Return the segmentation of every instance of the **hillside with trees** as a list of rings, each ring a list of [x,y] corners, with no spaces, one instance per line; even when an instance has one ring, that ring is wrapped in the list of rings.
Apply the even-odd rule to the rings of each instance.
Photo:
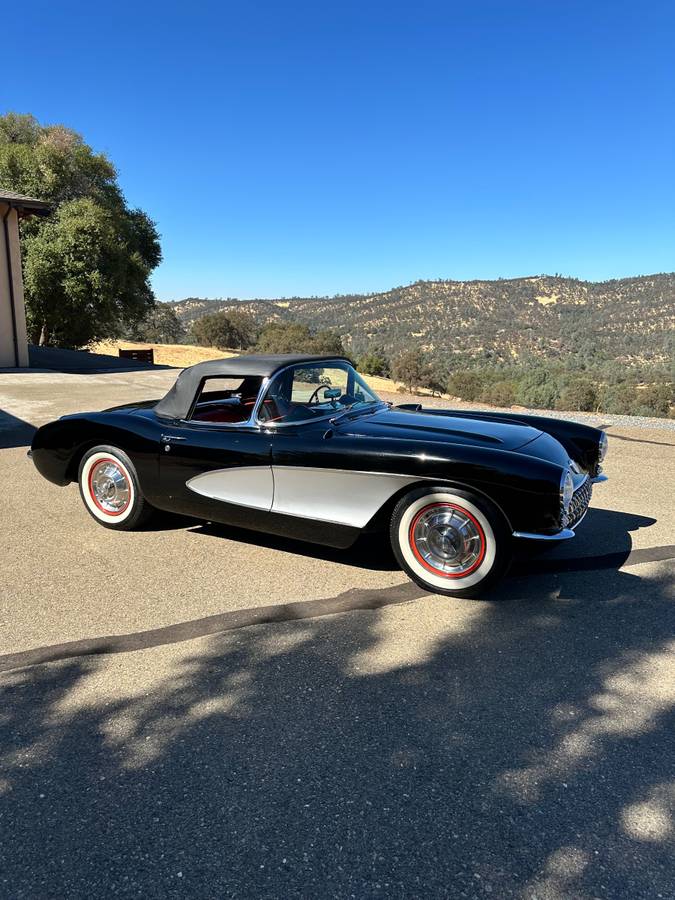
[[[524,356],[563,360],[570,354],[595,356],[599,353],[628,365],[665,365],[672,356],[672,338],[675,325],[675,272],[596,283],[555,276],[546,276],[494,281],[423,281],[377,294],[311,298],[242,301],[190,298],[170,304],[185,325],[210,312],[236,310],[248,313],[261,325],[273,322],[300,322],[316,328],[337,329],[349,351],[358,356],[375,344],[393,358],[414,344],[427,353],[511,363]]]
[[[424,281],[378,294],[246,301],[190,298],[167,305],[185,326],[198,332],[200,318],[214,314],[247,316],[260,335],[282,333],[289,350],[302,351],[310,348],[309,329],[336,335],[364,372],[375,375],[390,374],[410,390],[420,389],[503,406],[516,404],[533,407],[665,416],[672,413],[674,372],[675,274],[661,274],[595,283],[554,276],[491,281]],[[249,346],[267,347],[260,337]]]

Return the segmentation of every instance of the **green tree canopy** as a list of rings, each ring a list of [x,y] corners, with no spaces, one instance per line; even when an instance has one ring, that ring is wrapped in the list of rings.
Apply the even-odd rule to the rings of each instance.
[[[104,155],[95,153],[76,132],[59,125],[43,126],[33,117],[11,113],[0,117],[0,186],[48,201],[54,210],[48,219],[33,218],[22,222],[22,252],[25,277],[25,292],[29,338],[32,342],[75,348],[118,334],[125,327],[132,327],[146,316],[155,303],[148,276],[162,259],[156,226],[143,211],[129,208],[119,187],[114,166]]]
[[[403,383],[408,390],[414,391],[427,384],[430,374],[430,367],[426,357],[422,350],[417,348],[403,352],[395,361],[392,368],[393,378]]]
[[[598,393],[596,385],[589,378],[578,376],[579,377],[570,378],[562,389],[558,402],[558,407],[563,410],[586,411],[594,411],[598,406]]]
[[[224,311],[206,315],[196,320],[192,326],[192,334],[197,343],[203,346],[211,346],[222,350],[229,349],[247,349],[255,343],[257,331],[255,320],[248,314],[236,311],[228,312]]]
[[[139,324],[128,330],[127,335],[128,339],[152,343],[161,343],[168,344],[180,342],[185,334],[185,329],[173,308],[162,303],[158,303]]]
[[[477,400],[480,396],[484,388],[484,379],[478,372],[469,370],[459,370],[451,375],[447,383],[447,390],[450,395],[458,397],[463,400],[471,402]]]
[[[358,361],[358,371],[375,376],[388,377],[391,372],[391,364],[384,350],[381,346],[375,345],[368,349]]]
[[[313,333],[307,325],[296,323],[283,323],[275,322],[267,325],[261,330],[256,347],[257,352],[272,354],[301,353],[333,354],[337,356],[345,356],[345,350],[340,337],[337,333],[329,330],[323,330]]]
[[[552,409],[556,406],[560,391],[559,383],[554,374],[543,366],[533,368],[525,374],[518,387],[516,399],[519,404],[537,408]]]

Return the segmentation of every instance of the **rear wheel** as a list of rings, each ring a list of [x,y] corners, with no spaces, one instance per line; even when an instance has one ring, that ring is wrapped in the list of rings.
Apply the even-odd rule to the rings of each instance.
[[[98,522],[106,527],[118,530],[131,530],[139,526],[149,518],[153,510],[142,495],[136,471],[131,461],[124,451],[108,445],[102,445],[90,449],[81,460],[78,473],[78,480],[81,496],[88,511]]]
[[[471,597],[482,595],[504,575],[511,561],[512,549],[509,531],[501,513],[488,501],[467,491],[440,486],[421,488],[404,495],[395,508],[391,520],[390,533],[393,550],[401,566],[412,579],[427,590],[448,596]]]

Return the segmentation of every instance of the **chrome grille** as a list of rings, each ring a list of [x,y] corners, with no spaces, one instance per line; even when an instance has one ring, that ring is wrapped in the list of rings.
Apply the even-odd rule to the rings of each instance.
[[[586,478],[582,484],[575,490],[570,505],[567,518],[567,527],[573,528],[584,516],[590,504],[592,492],[592,483],[590,478]]]

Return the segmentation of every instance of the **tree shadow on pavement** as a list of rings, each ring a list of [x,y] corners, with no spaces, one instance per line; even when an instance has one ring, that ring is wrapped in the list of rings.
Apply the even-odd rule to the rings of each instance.
[[[562,571],[508,580],[503,601],[462,605],[434,597],[397,607],[238,630],[182,645],[182,651],[83,658],[6,673],[0,680],[0,895],[8,897],[107,897],[113,895],[220,897],[642,897],[673,896],[672,764],[674,608],[667,574],[645,576],[616,570]]]

